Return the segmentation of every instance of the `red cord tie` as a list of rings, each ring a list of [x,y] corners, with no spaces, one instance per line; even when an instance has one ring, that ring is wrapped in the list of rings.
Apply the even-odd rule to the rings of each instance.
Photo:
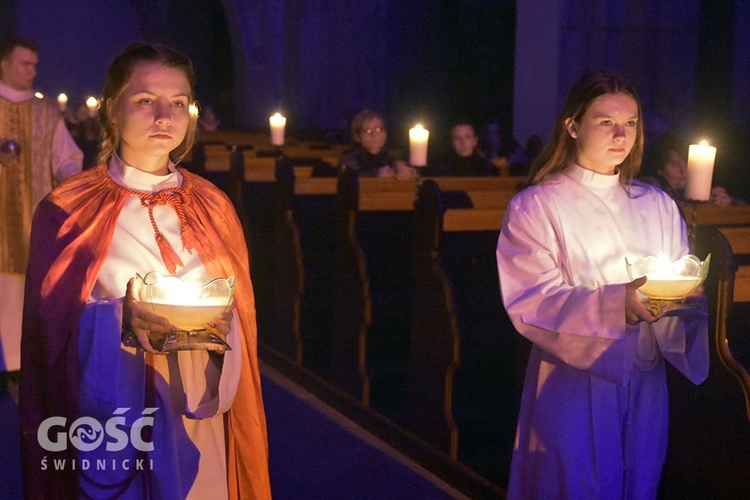
[[[190,253],[195,247],[195,241],[185,213],[185,208],[193,202],[189,193],[181,188],[169,188],[154,193],[130,192],[139,197],[142,205],[148,209],[149,217],[162,258],[169,272],[174,274],[178,267],[184,267],[183,263],[168,241],[160,231],[154,218],[153,209],[155,205],[170,205],[174,208],[181,223],[181,237],[184,249]]]

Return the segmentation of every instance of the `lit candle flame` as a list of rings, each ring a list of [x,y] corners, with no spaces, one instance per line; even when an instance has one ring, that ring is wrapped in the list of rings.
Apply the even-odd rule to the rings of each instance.
[[[197,104],[198,103],[190,103],[189,106],[189,113],[191,118],[196,119],[198,118],[199,114],[199,108]]]

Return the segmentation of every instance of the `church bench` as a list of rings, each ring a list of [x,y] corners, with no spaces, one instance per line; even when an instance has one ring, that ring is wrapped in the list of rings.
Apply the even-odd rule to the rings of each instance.
[[[415,214],[415,279],[409,386],[408,413],[415,415],[411,430],[471,467],[487,474],[507,474],[514,432],[521,371],[525,362],[519,354],[520,340],[502,306],[495,257],[495,251],[505,206],[515,191],[500,191],[478,208],[471,205],[451,208],[451,196],[433,179],[421,184]],[[474,202],[484,199],[474,196]]]
[[[747,331],[750,324],[750,205],[733,205],[724,207],[708,204],[689,204],[682,207],[683,216],[689,228],[696,248],[701,249],[706,253],[712,252],[712,259],[709,277],[717,282],[713,289],[715,297],[708,297],[716,301],[716,306],[712,311],[715,315],[715,325],[713,333],[717,358],[739,381],[744,393],[747,417],[750,420],[750,344],[747,338]]]
[[[670,429],[668,453],[662,476],[662,489],[676,498],[690,496],[721,498],[742,498],[750,489],[750,389],[748,328],[750,324],[750,304],[744,296],[742,281],[747,280],[749,266],[747,245],[750,225],[703,225],[704,222],[723,224],[731,220],[733,224],[747,224],[738,207],[730,207],[734,217],[715,217],[717,207],[712,207],[703,213],[700,206],[695,219],[691,208],[686,215],[692,229],[695,254],[702,258],[711,253],[711,262],[708,276],[704,285],[709,309],[709,371],[707,380],[695,387],[673,368],[668,367],[668,376],[670,404]]]
[[[474,208],[475,218],[468,218],[467,224],[474,223],[477,227],[464,227],[470,231],[491,226],[497,233],[505,205],[515,192],[510,190],[519,184],[519,179],[500,181],[496,178],[440,178],[400,181],[395,179],[358,177],[352,172],[345,172],[338,179],[337,194],[342,225],[337,254],[336,289],[347,291],[337,296],[336,329],[334,339],[332,369],[339,372],[338,379],[350,384],[354,380],[367,381],[367,389],[377,392],[377,373],[362,374],[363,370],[391,372],[394,379],[406,377],[405,366],[398,367],[400,355],[404,365],[408,363],[412,293],[406,293],[413,288],[414,208],[418,188],[424,181],[445,185],[459,202]],[[448,221],[461,219],[458,208],[455,216],[448,216]],[[394,418],[402,417],[401,408],[394,408]],[[378,359],[392,353],[388,362]],[[356,353],[358,363],[351,363],[351,358]],[[457,221],[454,226],[458,229],[462,226]],[[359,339],[355,345],[351,339]]]
[[[416,196],[417,182],[349,176],[343,185],[341,178],[323,177],[299,177],[290,162],[284,162],[284,168],[275,170],[276,184],[269,197],[283,197],[284,202],[278,206],[269,201],[259,208],[258,201],[246,201],[252,226],[249,244],[252,250],[253,278],[259,291],[258,304],[259,324],[275,324],[260,320],[268,314],[264,296],[274,297],[272,317],[295,317],[284,332],[269,326],[259,333],[261,340],[272,334],[277,337],[271,342],[295,360],[328,379],[366,405],[370,403],[370,380],[367,371],[367,333],[373,321],[372,285],[379,289],[375,298],[376,327],[379,320],[379,301],[389,301],[377,283],[390,280],[410,285],[411,279],[400,270],[394,270],[390,258],[378,256],[381,239],[367,237],[376,227],[393,229],[395,217],[405,224],[395,224],[398,244],[388,245],[401,254],[410,273],[412,260],[409,256],[412,234],[409,224]],[[480,209],[499,218],[493,222],[498,228],[503,206],[513,193],[493,193],[487,189],[517,184],[518,180],[503,184],[492,177],[487,184],[476,178],[439,178],[437,182],[445,182],[451,188],[460,188],[463,180],[471,188],[484,190],[462,193],[470,204],[492,208]],[[396,303],[407,323],[411,314],[407,294],[402,307]],[[282,271],[292,275],[280,284],[272,278]],[[257,189],[266,183],[246,183],[245,189]],[[368,275],[370,268],[378,266],[375,277]],[[400,290],[385,290],[396,294]],[[362,220],[368,229],[362,229]]]
[[[720,207],[708,204],[688,204],[682,207],[683,216],[689,229],[694,253],[702,258],[711,253],[711,263],[708,276],[704,285],[709,307],[709,374],[707,380],[696,388],[673,370],[668,371],[670,387],[670,442],[662,479],[663,489],[677,496],[694,495],[721,498],[743,497],[750,488],[750,412],[750,343],[747,336],[750,323],[750,206],[736,206]]]
[[[426,332],[422,340],[432,345],[442,345],[440,330],[459,319],[451,308],[422,307],[412,300],[418,300],[414,240],[417,236],[414,205],[417,182],[343,176],[339,178],[297,177],[291,162],[285,162],[275,171],[276,183],[270,197],[284,200],[259,210],[255,200],[249,241],[258,312],[259,342],[298,365],[306,367],[366,407],[370,407],[405,428],[415,429],[419,418],[426,429],[445,418],[444,407],[429,406],[426,414],[421,406],[409,400],[408,385],[415,386],[414,380],[408,381],[420,367],[410,367],[416,347],[411,335],[417,309],[423,311],[425,320],[434,322],[433,336]],[[503,185],[494,178],[436,178],[432,181],[446,185],[452,196],[463,208],[445,209],[445,233],[453,233],[474,245],[481,239],[482,253],[481,266],[459,285],[462,292],[482,279],[481,291],[489,291],[499,298],[493,255],[504,207],[514,192],[510,190],[493,191],[489,188],[516,186],[518,181]],[[485,358],[488,334],[463,349],[482,365],[476,370],[460,372],[463,385],[457,395],[464,410],[472,404],[467,388],[476,385],[486,392],[502,383],[515,384],[515,358],[494,368],[482,359],[496,359],[501,347],[490,345],[494,357]],[[430,436],[430,442],[458,457],[480,443],[511,437],[516,415],[504,415],[494,422],[506,426],[489,439],[477,433],[478,426],[467,427],[463,448],[451,443],[450,430],[447,438]],[[384,193],[404,196],[400,210],[378,210],[379,205],[361,199],[382,197]],[[496,323],[503,313],[499,300],[477,315],[477,322]],[[444,375],[443,382],[426,381],[423,392],[435,395],[435,386],[445,399]],[[429,296],[456,285],[455,276],[448,274],[449,282],[429,286]],[[384,332],[394,333],[393,338],[383,339],[386,349],[373,353],[373,339]],[[496,393],[478,404],[496,405]],[[397,233],[386,238],[376,234],[384,228]],[[398,351],[389,360],[382,357],[394,346]],[[383,405],[383,394],[394,399]],[[479,379],[488,373],[491,384]],[[506,412],[514,412],[512,404],[504,406]],[[463,180],[471,190],[461,191]],[[400,256],[394,259],[386,253],[397,252]]]

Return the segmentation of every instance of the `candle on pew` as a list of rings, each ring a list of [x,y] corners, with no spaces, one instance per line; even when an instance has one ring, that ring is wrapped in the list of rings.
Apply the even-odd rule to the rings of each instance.
[[[68,98],[68,96],[64,93],[60,93],[57,98],[58,107],[61,112],[64,112],[67,106]]]
[[[423,128],[420,123],[413,128],[409,130],[410,150],[410,165],[414,167],[427,166],[427,147],[429,135],[429,130]]]
[[[685,199],[691,200],[706,201],[710,199],[713,171],[716,152],[716,148],[708,145],[707,141],[702,141],[698,144],[693,144],[689,146],[689,150],[687,166],[687,180],[684,195]]]
[[[269,118],[271,134],[271,144],[276,146],[280,146],[284,144],[284,138],[285,130],[286,118],[279,113],[276,113]]]
[[[87,98],[86,102],[86,106],[88,110],[88,115],[92,118],[96,116],[99,103],[98,101],[95,97],[91,96]]]

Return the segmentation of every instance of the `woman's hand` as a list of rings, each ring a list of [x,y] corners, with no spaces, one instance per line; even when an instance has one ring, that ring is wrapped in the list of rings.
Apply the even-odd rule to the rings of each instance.
[[[714,204],[720,206],[727,206],[732,203],[732,199],[723,187],[718,186],[711,189],[710,201]]]
[[[165,354],[154,349],[148,337],[148,332],[169,333],[171,330],[171,326],[166,318],[157,315],[151,312],[136,298],[134,287],[135,278],[131,278],[128,283],[125,297],[123,302],[122,325],[123,330],[131,332],[135,334],[141,347],[146,351],[155,354]]]
[[[643,286],[648,279],[644,276],[634,280],[626,285],[626,300],[625,304],[626,322],[630,324],[636,324],[641,321],[646,321],[647,323],[651,323],[655,322],[657,318],[652,315],[641,302],[637,291],[639,287]]]
[[[416,169],[408,165],[402,161],[397,161],[395,165],[395,175],[398,180],[407,180],[412,179],[416,177]]]
[[[393,178],[395,175],[394,169],[387,165],[380,167],[377,172],[377,177],[386,178]]]
[[[213,333],[218,335],[224,342],[231,331],[231,324],[233,316],[233,312],[237,305],[237,301],[234,297],[231,303],[223,313],[217,314],[213,321],[208,323],[207,329]]]

